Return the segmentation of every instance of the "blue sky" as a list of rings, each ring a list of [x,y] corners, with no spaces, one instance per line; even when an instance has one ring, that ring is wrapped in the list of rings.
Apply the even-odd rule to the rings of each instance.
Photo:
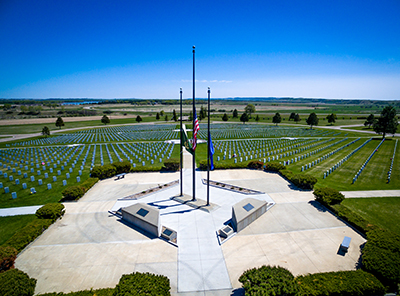
[[[400,99],[400,1],[225,1],[73,1],[34,1],[0,0],[0,98],[179,98],[179,88],[183,87],[184,97],[191,97],[192,61],[192,45],[196,45],[196,97],[206,97],[210,85],[213,97],[298,97]]]

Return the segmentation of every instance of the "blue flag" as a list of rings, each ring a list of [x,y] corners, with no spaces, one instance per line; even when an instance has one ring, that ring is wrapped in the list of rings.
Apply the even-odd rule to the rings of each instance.
[[[213,154],[215,153],[211,138],[211,133],[209,133],[208,138],[209,138],[208,145],[210,157],[210,169],[213,170],[214,170],[213,158]]]

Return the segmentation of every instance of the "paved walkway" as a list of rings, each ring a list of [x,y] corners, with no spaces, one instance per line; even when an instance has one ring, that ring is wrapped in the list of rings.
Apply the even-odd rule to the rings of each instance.
[[[371,190],[367,191],[342,191],[341,193],[347,198],[361,198],[380,197],[400,197],[400,190]]]
[[[20,215],[35,214],[37,210],[38,209],[42,206],[40,205],[36,206],[30,206],[22,207],[8,208],[4,208],[0,209],[0,217],[11,216]]]

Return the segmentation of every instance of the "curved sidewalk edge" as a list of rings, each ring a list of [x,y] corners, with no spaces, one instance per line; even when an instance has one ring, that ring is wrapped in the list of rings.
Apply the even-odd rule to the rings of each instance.
[[[0,209],[0,217],[13,216],[20,215],[35,214],[36,212],[42,205],[37,205],[39,206],[30,206],[22,207],[8,208],[4,208]]]

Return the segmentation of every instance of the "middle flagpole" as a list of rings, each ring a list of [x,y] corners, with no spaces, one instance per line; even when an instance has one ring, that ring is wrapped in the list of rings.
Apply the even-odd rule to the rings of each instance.
[[[195,46],[192,47],[193,51],[193,109],[192,113],[193,125],[193,132],[194,134],[195,124],[195,79]],[[193,193],[192,197],[192,201],[195,201],[196,199],[195,180],[195,171],[196,167],[195,156],[195,149],[193,149],[193,153],[192,172],[192,178],[193,182],[192,187]],[[194,140],[195,140],[194,136],[193,139]]]
[[[209,187],[210,163],[210,123],[210,87],[208,87],[208,131],[207,152],[207,204],[205,205],[209,206]]]
[[[180,88],[180,196],[183,196],[183,172],[182,174],[183,166],[183,135],[182,116],[182,88]]]

